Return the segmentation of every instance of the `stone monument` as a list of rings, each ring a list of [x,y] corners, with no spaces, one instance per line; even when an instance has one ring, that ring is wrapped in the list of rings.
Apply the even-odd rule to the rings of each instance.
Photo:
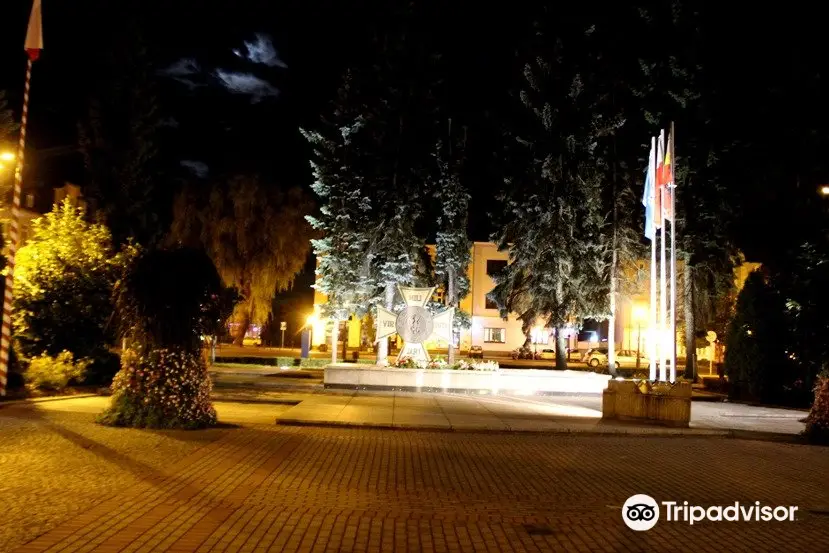
[[[396,333],[403,339],[404,343],[396,360],[411,358],[417,361],[429,361],[429,355],[423,343],[432,338],[440,338],[451,344],[454,308],[448,308],[434,315],[427,310],[426,306],[436,287],[418,288],[397,286],[399,291],[405,302],[405,307],[401,312],[396,313],[381,306],[377,306],[377,326],[376,341],[378,342]]]

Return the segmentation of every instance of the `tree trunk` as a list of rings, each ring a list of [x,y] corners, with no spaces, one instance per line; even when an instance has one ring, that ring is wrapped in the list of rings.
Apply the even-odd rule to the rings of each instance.
[[[686,253],[684,256],[684,288],[683,301],[685,324],[686,357],[685,372],[685,378],[692,381],[696,381],[696,350],[694,300],[694,290],[693,269],[690,263],[690,254]]]
[[[389,351],[389,342],[388,338],[383,338],[378,345],[376,364],[382,366],[387,366],[389,363],[388,357]],[[395,287],[393,283],[387,283],[385,287],[385,295],[384,302],[387,309],[392,310],[393,308]]]
[[[336,364],[337,360],[337,346],[339,330],[339,320],[334,319],[332,328],[331,337],[331,362]]]
[[[561,370],[567,370],[567,357],[566,353],[567,347],[567,338],[565,334],[566,328],[564,327],[558,327],[556,330],[556,369]]]
[[[450,267],[448,271],[448,282],[447,291],[449,302],[449,307],[457,308],[457,300],[455,290],[455,268]],[[453,342],[454,340],[454,321],[450,321],[450,338],[448,346],[448,352],[447,361],[449,365],[454,365],[455,361],[455,350]]]
[[[609,370],[611,375],[616,376],[616,364],[615,357],[616,345],[615,326],[616,304],[617,280],[617,267],[618,257],[617,253],[618,241],[618,224],[616,178],[616,138],[614,133],[613,140],[613,163],[612,196],[613,207],[612,214],[612,233],[610,279],[610,295],[609,300],[610,316],[608,320],[608,356]],[[615,102],[615,96],[611,99]]]
[[[250,326],[251,319],[249,311],[246,309],[241,318],[239,322],[239,327],[238,327],[236,336],[234,338],[234,345],[239,346],[243,346],[243,341],[246,334]]]
[[[610,292],[609,302],[610,306],[610,316],[608,320],[608,361],[610,374],[614,376],[617,374],[615,357],[616,345],[615,323],[616,319],[616,291],[617,287],[616,268],[617,262],[616,239],[616,230],[614,221],[612,258],[611,265]],[[616,210],[614,206],[614,219]]]

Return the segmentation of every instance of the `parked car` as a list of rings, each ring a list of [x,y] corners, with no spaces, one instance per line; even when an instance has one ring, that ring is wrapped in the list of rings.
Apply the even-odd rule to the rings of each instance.
[[[243,339],[243,346],[261,346],[262,342],[261,337],[255,336],[245,336]]]
[[[528,348],[522,348],[517,348],[512,351],[511,355],[512,359],[535,359],[534,354],[532,350]]]
[[[606,348],[594,348],[588,349],[584,355],[583,355],[581,360],[589,366],[594,367],[607,363],[607,357],[608,349]]]
[[[474,345],[470,347],[469,353],[469,357],[472,358],[478,358],[483,359],[483,351],[482,346],[474,346]]]
[[[535,358],[543,360],[555,360],[556,356],[555,351],[556,350],[547,348],[540,351],[536,353]]]
[[[615,356],[615,364],[616,368],[636,368],[637,351],[633,350],[617,350]],[[590,350],[586,356],[585,362],[589,367],[608,366],[608,353],[606,349],[597,349],[595,350]],[[641,353],[639,355],[639,362],[640,368],[646,368],[649,364],[649,360]]]

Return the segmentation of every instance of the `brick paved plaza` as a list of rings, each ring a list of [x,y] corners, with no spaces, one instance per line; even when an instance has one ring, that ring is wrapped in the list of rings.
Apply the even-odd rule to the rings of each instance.
[[[233,425],[201,432],[161,432],[103,428],[91,422],[102,404],[96,399],[2,406],[0,415],[0,551],[200,551],[608,551],[825,551],[829,542],[829,449],[810,446],[703,436],[680,437],[438,432],[277,426],[271,422],[289,405],[218,403],[220,418]],[[650,532],[635,533],[623,525],[620,507],[634,492],[703,506],[741,502],[799,506],[796,522],[702,523],[693,526],[661,520]]]

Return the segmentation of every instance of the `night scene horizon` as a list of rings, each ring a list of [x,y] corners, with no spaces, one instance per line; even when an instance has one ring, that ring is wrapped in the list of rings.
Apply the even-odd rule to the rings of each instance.
[[[309,1],[8,0],[0,12],[0,260],[0,506],[0,551],[395,551],[818,551],[829,538],[829,491],[820,478],[829,465],[829,294],[829,65],[820,13],[810,5],[747,9],[695,0],[555,3]]]

